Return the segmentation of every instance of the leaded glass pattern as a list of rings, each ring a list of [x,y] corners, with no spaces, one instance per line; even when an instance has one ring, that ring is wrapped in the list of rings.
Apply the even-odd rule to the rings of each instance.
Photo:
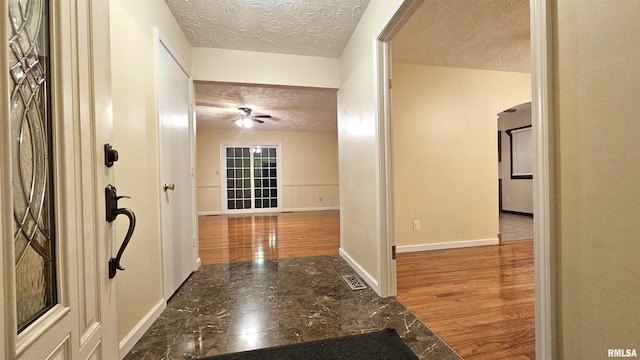
[[[9,0],[9,17],[12,33],[8,42],[11,83],[11,141],[13,200],[15,227],[14,239],[15,251],[17,318],[18,331],[22,330],[57,302],[55,268],[54,223],[52,188],[51,128],[49,108],[50,101],[48,76],[49,70],[49,53],[48,0]]]

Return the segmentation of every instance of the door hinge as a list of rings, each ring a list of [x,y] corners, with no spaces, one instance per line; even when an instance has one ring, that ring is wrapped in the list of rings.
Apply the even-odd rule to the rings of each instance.
[[[396,246],[394,245],[391,250],[392,250],[392,260],[396,260]]]
[[[196,245],[196,237],[192,237],[192,247],[194,247],[195,249]]]
[[[392,89],[392,80],[390,77],[388,80],[388,85],[389,89]]]

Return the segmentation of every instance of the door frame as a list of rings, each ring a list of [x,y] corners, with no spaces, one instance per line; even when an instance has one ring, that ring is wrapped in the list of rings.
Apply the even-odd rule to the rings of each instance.
[[[536,353],[540,359],[554,359],[556,354],[556,319],[555,256],[553,235],[554,227],[553,189],[554,191],[553,166],[552,91],[551,87],[552,63],[552,18],[550,0],[530,0],[531,18],[532,104],[532,116],[534,156],[534,210],[536,217],[534,224],[535,319]],[[396,271],[391,249],[395,245],[393,220],[394,216],[392,145],[391,140],[391,98],[390,94],[391,74],[390,42],[393,38],[424,0],[404,0],[396,3],[374,38],[375,60],[375,85],[377,108],[377,120],[379,153],[378,162],[379,167],[378,190],[380,202],[378,262],[381,296],[396,296]]]
[[[253,141],[231,142],[226,142],[222,141],[220,145],[220,214],[248,214],[271,213],[281,212],[283,208],[284,196],[283,197],[282,160],[282,142],[264,141]],[[277,187],[278,197],[278,208],[257,209],[253,208],[248,210],[244,209],[240,210],[228,210],[227,205],[226,150],[227,147],[252,147],[255,146],[269,146],[277,148],[277,175],[278,183]],[[254,196],[253,187],[253,182],[252,185],[252,197]]]
[[[191,171],[190,175],[191,179],[190,183],[191,205],[191,225],[193,257],[193,261],[194,265],[192,271],[197,270],[201,264],[201,260],[199,256],[198,230],[197,223],[196,197],[195,190],[196,186],[195,175],[196,152],[195,147],[196,132],[195,117],[193,77],[182,60],[174,49],[167,37],[165,37],[158,27],[154,27],[155,45],[156,47],[154,52],[156,57],[155,62],[157,67],[157,71],[161,71],[158,66],[160,48],[164,47],[189,79],[189,139],[190,167]],[[162,163],[161,159],[164,155],[161,132],[162,127],[161,123],[162,119],[162,115],[158,108],[158,163],[159,169],[158,174],[159,192],[158,197],[159,203],[162,207],[163,200],[162,185],[163,180]],[[168,301],[171,295],[166,283],[167,279],[165,259],[166,252],[165,245],[167,240],[165,234],[161,234],[162,251],[163,293],[164,300]],[[156,82],[156,95],[159,99],[160,94],[159,87],[159,81]],[[162,220],[162,208],[160,210],[161,222]],[[158,73],[158,78],[162,75]]]

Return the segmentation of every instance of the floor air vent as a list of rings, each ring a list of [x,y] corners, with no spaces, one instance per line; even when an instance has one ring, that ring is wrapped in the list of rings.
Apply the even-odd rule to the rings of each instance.
[[[352,290],[360,290],[368,288],[355,276],[353,275],[342,275],[343,278],[350,288]]]

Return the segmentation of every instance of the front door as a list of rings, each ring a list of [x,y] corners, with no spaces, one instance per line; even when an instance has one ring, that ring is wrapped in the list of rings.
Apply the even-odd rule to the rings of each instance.
[[[0,138],[0,222],[2,229],[1,271],[3,284],[0,297],[3,307],[0,346],[3,359],[118,359],[115,279],[109,279],[108,262],[114,251],[112,228],[105,219],[105,188],[113,179],[113,170],[105,166],[103,146],[110,141],[112,124],[111,111],[108,0],[51,1],[43,0],[2,0],[0,35],[5,41],[0,54],[1,75]]]

